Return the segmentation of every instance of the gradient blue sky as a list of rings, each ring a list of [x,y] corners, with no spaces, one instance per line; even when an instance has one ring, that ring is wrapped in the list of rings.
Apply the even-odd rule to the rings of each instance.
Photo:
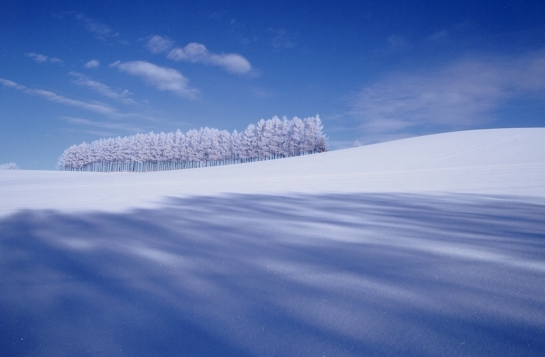
[[[332,149],[352,146],[355,140],[370,143],[430,133],[479,128],[545,126],[545,6],[543,1],[333,1],[329,2],[265,1],[212,1],[155,3],[147,1],[22,1],[2,1],[0,17],[0,163],[16,162],[21,169],[54,169],[58,158],[68,146],[105,137],[132,135],[138,132],[187,130],[206,126],[239,131],[262,118],[321,115]]]

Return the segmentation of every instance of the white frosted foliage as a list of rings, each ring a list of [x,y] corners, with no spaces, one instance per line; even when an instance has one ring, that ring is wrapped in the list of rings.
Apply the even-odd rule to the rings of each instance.
[[[290,120],[284,117],[282,121],[277,116],[267,120],[261,119],[256,125],[251,124],[240,134],[235,129],[233,133],[208,127],[190,130],[185,134],[178,130],[174,133],[158,133],[138,134],[128,137],[108,138],[72,146],[65,150],[58,163],[59,170],[68,171],[89,171],[110,172],[129,171],[133,172],[158,171],[223,165],[274,159],[318,153],[327,151],[321,120],[318,116],[301,119],[296,117]]]
[[[0,166],[0,170],[17,170],[18,168],[16,164],[14,163],[9,163],[5,164],[1,164]]]

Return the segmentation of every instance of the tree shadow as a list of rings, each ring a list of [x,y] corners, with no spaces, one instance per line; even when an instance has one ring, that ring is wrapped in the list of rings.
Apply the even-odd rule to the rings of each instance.
[[[167,199],[159,210],[136,210],[122,214],[90,213],[69,215],[51,211],[23,211],[0,220],[0,356],[58,355],[197,356],[332,356],[508,356],[537,356],[545,350],[545,203],[514,198],[471,195],[333,194],[288,196],[236,195]]]

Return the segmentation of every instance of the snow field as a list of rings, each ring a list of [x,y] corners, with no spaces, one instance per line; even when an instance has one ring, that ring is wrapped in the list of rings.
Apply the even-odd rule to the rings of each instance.
[[[467,193],[537,197],[545,197],[545,128],[466,131],[420,137],[312,155],[267,161],[216,167],[136,174],[124,173],[51,172],[43,171],[0,171],[0,197],[4,198],[0,210],[0,216],[10,214],[22,209],[52,209],[70,212],[88,210],[119,212],[137,207],[158,207],[166,197],[184,197],[230,193],[284,194],[291,193],[350,193],[373,192],[452,193]]]
[[[201,169],[134,174],[110,173],[0,171],[0,352],[12,356],[71,355],[162,356],[541,356],[545,350],[545,167],[545,129],[503,129],[442,134],[294,158]]]

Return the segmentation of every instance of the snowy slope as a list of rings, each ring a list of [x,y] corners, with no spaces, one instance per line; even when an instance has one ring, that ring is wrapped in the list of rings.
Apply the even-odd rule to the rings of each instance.
[[[271,194],[304,193],[421,192],[439,192],[478,193],[545,197],[545,128],[466,131],[419,137],[315,155],[254,163],[198,169],[139,174],[24,171],[0,171],[0,217],[24,208],[41,209],[122,211],[135,207],[155,207],[166,197],[183,197],[224,193],[252,193]]]
[[[213,168],[140,174],[110,174],[63,172],[0,171],[0,356],[431,356],[545,356],[545,129],[506,129],[461,132],[421,137],[303,157]]]

